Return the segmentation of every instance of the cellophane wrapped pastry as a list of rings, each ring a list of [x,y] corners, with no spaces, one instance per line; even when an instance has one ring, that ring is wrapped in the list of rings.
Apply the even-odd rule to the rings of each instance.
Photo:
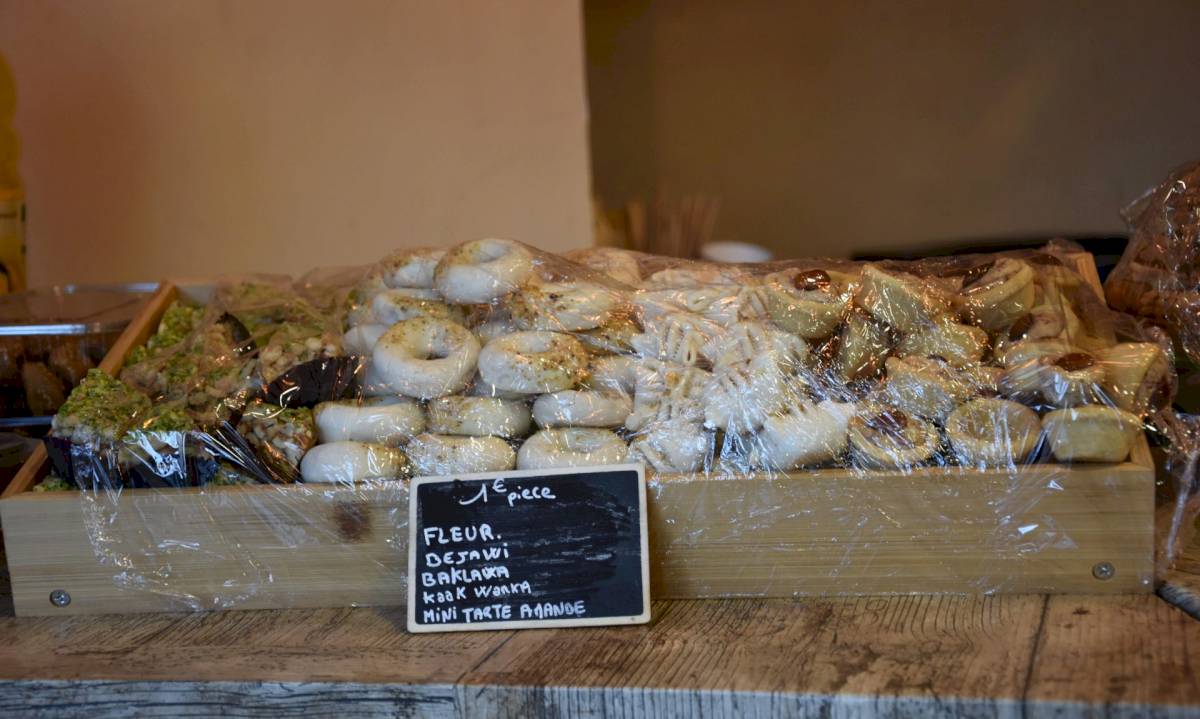
[[[847,478],[943,471],[943,493],[972,492],[969,480],[980,472],[1009,473],[1012,488],[993,505],[995,539],[1030,551],[1071,544],[1051,515],[1017,528],[1009,514],[1055,488],[1053,470],[1022,480],[1026,468],[1127,462],[1149,422],[1169,409],[1176,384],[1171,343],[1113,314],[1080,271],[1079,248],[1061,242],[1037,251],[865,263],[810,258],[759,265],[724,265],[597,248],[556,256],[515,241],[485,238],[442,249],[401,249],[360,271],[316,273],[299,280],[258,276],[220,284],[207,304],[176,302],[115,378],[93,369],[65,402],[47,442],[54,474],[42,489],[81,488],[93,543],[123,586],[168,594],[195,608],[235,606],[273,579],[270,558],[256,555],[231,535],[218,546],[194,546],[183,527],[147,532],[125,490],[188,491],[212,504],[247,503],[276,547],[317,546],[337,539],[326,522],[297,518],[288,498],[338,487],[373,496],[412,477],[639,462],[646,466],[652,494],[669,482],[800,482],[810,473],[836,469]],[[204,600],[179,592],[172,569],[199,556],[238,569]],[[888,507],[848,503],[834,517],[838,535],[820,541],[870,538],[891,523]],[[751,502],[732,508],[722,537],[734,542],[744,528],[796,516],[807,508]],[[385,530],[404,538],[406,509],[396,505]],[[1003,577],[979,576],[980,591],[1003,587]],[[953,521],[930,514],[931,533]]]
[[[1200,162],[1192,162],[1173,171],[1164,181],[1146,192],[1122,212],[1130,231],[1130,240],[1122,257],[1105,282],[1105,292],[1110,306],[1164,330],[1174,342],[1180,367],[1195,381],[1200,360]],[[1168,567],[1193,534],[1200,511],[1200,484],[1194,472],[1198,458],[1196,416],[1171,414],[1158,416],[1155,424],[1176,450],[1167,457],[1166,468],[1170,486],[1164,488],[1157,530],[1160,536],[1159,568]]]

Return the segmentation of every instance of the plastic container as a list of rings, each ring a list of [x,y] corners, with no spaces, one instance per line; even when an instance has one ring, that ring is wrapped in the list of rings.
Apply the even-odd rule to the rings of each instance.
[[[0,296],[0,428],[19,428],[37,435],[48,427],[54,412],[86,372],[99,364],[119,336],[157,287],[154,283],[116,285],[73,285],[21,292]]]

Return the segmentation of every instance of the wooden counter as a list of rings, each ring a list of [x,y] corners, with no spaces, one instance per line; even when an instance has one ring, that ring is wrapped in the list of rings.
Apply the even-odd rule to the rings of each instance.
[[[379,608],[227,612],[198,614],[14,619],[9,604],[0,608],[0,716],[271,715],[282,712],[337,716],[622,716],[723,717],[885,713],[898,716],[1019,715],[1200,716],[1200,622],[1156,596],[1009,596],[995,597],[917,596],[842,599],[679,601],[654,603],[654,623],[641,627],[422,635],[407,635],[403,611]],[[8,602],[7,586],[0,586],[0,601]]]

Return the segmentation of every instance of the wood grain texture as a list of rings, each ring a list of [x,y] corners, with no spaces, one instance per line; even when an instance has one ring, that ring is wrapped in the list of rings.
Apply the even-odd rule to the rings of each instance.
[[[1195,618],[1200,620],[1200,530],[1193,534],[1191,542],[1187,545],[1173,568],[1167,572],[1158,590],[1159,595],[1165,600]],[[1196,522],[1200,526],[1200,518]]]
[[[428,635],[407,635],[400,607],[17,619],[0,617],[0,716],[234,715],[423,716],[676,716],[680,717],[869,716],[1184,716],[1200,711],[1194,668],[1200,665],[1200,624],[1151,595],[1112,597],[999,596],[995,597],[909,596],[843,599],[656,601],[653,624],[635,627]]]
[[[0,620],[0,680],[93,680],[226,682],[230,681],[387,683],[397,685],[455,683],[465,671],[509,638],[509,632],[473,633],[449,638],[444,635],[409,635],[404,629],[404,612],[397,608],[374,608],[77,617]]]
[[[1081,702],[1105,704],[1107,716],[1147,716],[1150,704],[1163,708],[1154,714],[1200,714],[1200,623],[1153,595],[1104,597],[1049,597],[1025,696],[1030,702],[1045,703],[1047,709]]]
[[[804,694],[819,709],[822,699],[882,696],[939,707],[944,713],[966,709],[975,696],[1003,703],[1019,700],[1044,602],[1043,597],[910,597],[834,600],[747,600],[659,602],[652,627],[519,633],[462,679],[466,693],[483,686],[480,714],[517,715],[523,703],[545,702],[565,713],[573,713],[572,701],[598,707],[638,699],[631,687],[654,687],[656,692],[698,690],[717,696]],[[569,689],[559,689],[558,677],[570,676]],[[516,693],[499,687],[526,687]],[[723,709],[718,715],[736,715]]]
[[[877,594],[914,592],[1101,593],[1153,591],[1153,468],[1129,461],[1119,465],[1080,466],[1034,465],[1017,472],[934,468],[900,472],[856,473],[844,470],[823,470],[762,480],[663,479],[652,484],[650,508],[654,595],[661,598],[772,597],[821,594]],[[1093,567],[1103,561],[1114,565],[1117,574],[1104,582],[1093,577]]]
[[[352,488],[323,485],[254,486],[216,489],[138,490],[115,493],[26,494],[0,503],[16,612],[24,616],[200,610],[405,604],[407,483],[392,482]],[[64,608],[50,604],[49,594],[57,588],[69,592],[72,602]]]
[[[325,682],[226,682],[68,681],[0,682],[0,716],[25,718],[96,717],[161,717],[204,716],[264,717],[292,716],[362,719],[377,717],[417,717],[433,719],[447,719],[458,716],[454,687],[446,685],[401,686],[362,684],[350,686]]]

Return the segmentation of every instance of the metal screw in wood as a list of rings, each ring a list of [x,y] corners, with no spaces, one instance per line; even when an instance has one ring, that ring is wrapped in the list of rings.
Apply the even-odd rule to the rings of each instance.
[[[52,604],[57,607],[64,607],[70,604],[71,600],[69,593],[64,590],[56,589],[51,592],[49,597]]]
[[[1115,569],[1111,563],[1107,562],[1100,562],[1093,566],[1092,573],[1095,578],[1101,580],[1107,580],[1112,578],[1115,574]]]

